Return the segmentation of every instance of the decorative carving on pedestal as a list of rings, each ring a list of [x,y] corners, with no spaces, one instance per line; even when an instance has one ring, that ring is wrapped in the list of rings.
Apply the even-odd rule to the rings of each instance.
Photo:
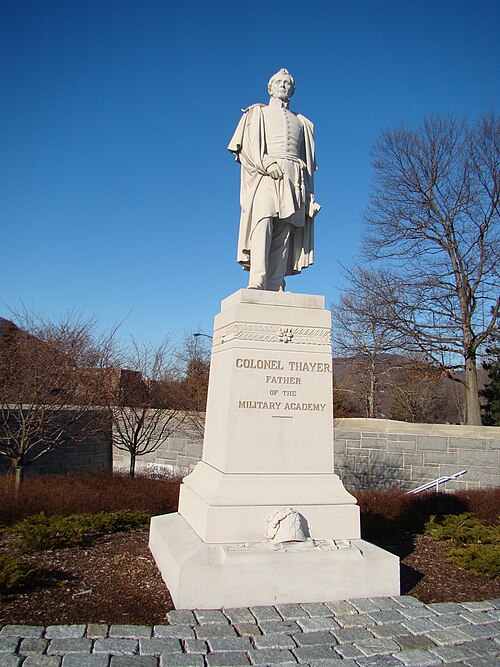
[[[284,328],[277,325],[273,325],[246,323],[235,323],[216,331],[214,335],[213,347],[235,340],[255,341],[275,343],[291,343],[301,345],[312,345],[331,346],[331,333],[328,329],[308,327],[294,327]]]
[[[272,543],[293,542],[303,542],[307,541],[309,537],[305,519],[300,513],[289,507],[282,507],[268,517],[268,527],[266,532],[266,536]]]

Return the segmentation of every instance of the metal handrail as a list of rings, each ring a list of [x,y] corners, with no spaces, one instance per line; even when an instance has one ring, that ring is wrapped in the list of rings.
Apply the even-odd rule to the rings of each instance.
[[[425,484],[413,490],[409,491],[406,495],[415,494],[422,492],[426,490],[430,489],[435,486],[435,491],[438,492],[439,490],[439,485],[447,482],[453,479],[455,479],[467,473],[465,469],[461,471],[449,476],[443,476]]]

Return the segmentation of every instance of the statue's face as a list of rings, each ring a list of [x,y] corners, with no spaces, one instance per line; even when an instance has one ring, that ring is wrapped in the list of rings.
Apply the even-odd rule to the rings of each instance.
[[[288,101],[292,96],[294,91],[294,87],[290,76],[286,74],[277,74],[273,79],[270,88],[271,88],[270,92],[271,96],[279,99],[283,101]]]

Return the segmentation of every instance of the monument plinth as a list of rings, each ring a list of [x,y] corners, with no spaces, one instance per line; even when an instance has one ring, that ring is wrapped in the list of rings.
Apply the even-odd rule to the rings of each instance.
[[[244,288],[224,300],[215,321],[205,433],[202,460],[181,485],[179,513],[152,518],[149,546],[177,607],[215,608],[291,602],[323,601],[353,597],[399,594],[399,559],[360,539],[359,509],[353,496],[347,492],[334,472],[330,314],[324,307],[324,297]]]

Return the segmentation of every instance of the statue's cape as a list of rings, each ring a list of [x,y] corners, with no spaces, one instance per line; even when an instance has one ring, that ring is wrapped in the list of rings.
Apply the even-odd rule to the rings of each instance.
[[[262,111],[264,104],[256,104],[244,110],[243,115],[228,146],[228,150],[235,154],[236,160],[241,163],[241,187],[240,192],[241,214],[238,244],[237,261],[248,271],[250,264],[250,239],[253,228],[258,222],[253,215],[253,203],[259,183],[263,177],[269,178],[266,169],[270,161],[266,153],[265,125]],[[296,274],[313,263],[314,229],[314,216],[320,208],[314,199],[314,172],[317,168],[316,164],[313,133],[314,126],[309,120],[300,114],[296,114],[304,129],[306,174],[304,173],[308,206],[306,206],[306,221],[304,227],[295,228],[290,249],[288,267],[286,275]]]

